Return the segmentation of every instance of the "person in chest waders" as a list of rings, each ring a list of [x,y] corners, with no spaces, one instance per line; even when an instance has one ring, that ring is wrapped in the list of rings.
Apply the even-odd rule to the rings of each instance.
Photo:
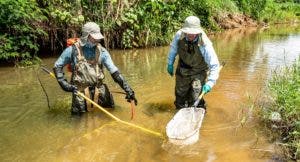
[[[211,41],[209,39],[200,26],[200,21],[198,17],[192,16],[188,16],[185,20],[183,28],[178,31],[177,32],[171,44],[167,62],[167,72],[173,77],[173,66],[176,56],[179,55],[179,59],[178,64],[176,71],[176,77],[175,94],[176,98],[174,103],[177,109],[180,109],[186,107],[191,107],[197,99],[202,92],[207,93],[211,90],[219,76],[219,69],[220,65],[216,54]],[[206,109],[206,105],[204,99],[202,98],[197,106],[197,107],[201,107]]]
[[[59,84],[63,90],[68,92],[72,92],[72,102],[71,113],[79,115],[87,111],[93,109],[91,103],[87,103],[84,98],[76,95],[75,91],[79,91],[83,93],[90,98],[103,107],[110,108],[114,108],[114,102],[113,97],[108,88],[103,82],[104,78],[103,67],[105,67],[110,73],[115,82],[117,82],[120,86],[126,93],[126,98],[129,103],[132,99],[137,106],[137,100],[134,92],[121,74],[118,69],[114,64],[109,53],[105,48],[100,45],[100,40],[104,38],[100,31],[99,27],[96,23],[92,22],[87,22],[82,28],[82,35],[78,41],[64,50],[61,55],[55,63],[53,69],[56,77]],[[71,66],[72,72],[71,80],[69,83],[64,77],[63,67],[68,64],[72,65]]]

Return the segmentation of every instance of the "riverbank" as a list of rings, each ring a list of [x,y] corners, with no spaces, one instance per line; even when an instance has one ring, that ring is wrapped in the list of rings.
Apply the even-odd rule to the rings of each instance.
[[[234,14],[230,13],[228,14],[223,14],[222,16],[214,18],[217,23],[220,27],[222,29],[232,29],[236,28],[251,27],[255,27],[259,26],[259,23],[250,17],[251,16],[240,14]]]
[[[267,88],[261,99],[255,104],[258,109],[259,115],[261,122],[265,127],[266,132],[269,136],[269,139],[275,143],[280,149],[280,153],[287,161],[292,160],[296,161],[300,160],[300,59],[298,59],[293,65],[284,67],[273,72],[272,77],[267,83]]]
[[[246,1],[228,0],[224,1],[206,0],[197,0],[193,1],[177,0],[167,1],[157,0],[149,1],[139,0],[117,1],[76,1],[76,2],[64,0],[58,2],[46,1],[20,1],[2,0],[0,6],[3,10],[0,15],[0,24],[2,33],[0,35],[0,60],[13,60],[17,62],[25,59],[29,60],[36,56],[41,57],[42,55],[53,56],[61,53],[66,46],[66,42],[67,38],[80,37],[81,25],[88,21],[93,21],[100,25],[101,31],[104,37],[106,49],[121,49],[144,48],[156,46],[163,46],[170,43],[175,32],[182,27],[183,22],[186,17],[190,15],[194,15],[200,18],[202,27],[209,32],[221,31],[224,29],[229,29],[248,26],[255,26],[258,24],[271,24],[275,22],[288,22],[299,18],[300,12],[300,5],[299,1],[291,2],[270,0],[266,1],[256,0]],[[8,14],[10,18],[6,18]]]

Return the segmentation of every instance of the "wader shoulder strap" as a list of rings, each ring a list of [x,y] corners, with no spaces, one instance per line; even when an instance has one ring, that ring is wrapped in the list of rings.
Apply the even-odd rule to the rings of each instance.
[[[180,36],[179,40],[181,40],[185,38],[185,34],[182,32]]]
[[[102,45],[101,47],[100,43],[98,43],[96,49],[96,54],[95,59],[98,64],[99,58],[100,54],[101,56],[101,51]]]
[[[98,66],[96,66],[96,72],[98,75],[101,68],[102,70],[102,65],[101,60],[102,62],[101,57],[101,49],[102,47],[100,43],[98,43],[96,49],[96,56],[95,57],[96,63]],[[99,64],[99,58],[100,60],[100,65]],[[100,67],[100,68],[99,70],[99,65]]]
[[[83,55],[82,56],[83,51],[82,53],[82,48],[81,48],[79,43],[75,42],[77,43],[74,44],[76,48],[78,53],[77,56],[78,61],[84,60],[85,59]]]
[[[202,38],[202,33],[199,34],[198,42],[198,46],[203,46],[204,45],[203,36]]]

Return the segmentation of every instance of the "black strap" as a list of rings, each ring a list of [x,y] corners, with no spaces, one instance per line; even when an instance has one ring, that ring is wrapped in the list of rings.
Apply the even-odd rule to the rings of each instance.
[[[76,50],[75,44],[72,45],[71,59],[71,65],[72,63],[75,64],[75,59],[74,61],[75,56],[74,58],[75,52],[75,48]],[[75,66],[72,67],[72,73],[75,69]]]

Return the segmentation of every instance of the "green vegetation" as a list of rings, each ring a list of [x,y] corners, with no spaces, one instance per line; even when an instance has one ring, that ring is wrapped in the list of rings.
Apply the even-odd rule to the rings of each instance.
[[[1,28],[0,39],[0,59],[11,60],[17,62],[23,59],[27,59],[36,56],[40,46],[39,43],[40,37],[43,37],[47,35],[45,31],[41,26],[41,22],[45,21],[46,17],[42,13],[40,8],[35,3],[31,1],[21,0],[17,1],[5,0],[1,0],[0,3],[1,8],[0,13],[0,24]]]
[[[229,14],[244,14],[249,16],[258,21],[270,23],[275,22],[284,22],[297,19],[300,15],[300,6],[299,1],[284,0],[176,0],[128,0],[124,1],[110,0],[99,0],[95,1],[85,0],[53,0],[49,1],[37,0],[0,0],[0,24],[1,28],[0,39],[0,60],[13,61],[16,63],[25,59],[29,61],[42,53],[60,53],[65,46],[67,39],[71,37],[79,37],[81,26],[84,22],[93,21],[99,24],[102,32],[105,37],[105,46],[109,48],[134,48],[165,45],[172,39],[174,32],[180,28],[185,18],[189,15],[195,15],[199,17],[204,28],[211,31],[221,30],[217,20],[221,20]]]
[[[293,160],[300,159],[300,59],[291,67],[287,67],[279,71],[274,72],[272,78],[268,83],[268,95],[270,95],[269,99],[264,101],[264,104],[259,104],[263,105],[261,111],[261,118],[263,122],[267,127],[274,140],[278,141],[279,144],[283,151],[283,152],[287,159],[291,159]]]

